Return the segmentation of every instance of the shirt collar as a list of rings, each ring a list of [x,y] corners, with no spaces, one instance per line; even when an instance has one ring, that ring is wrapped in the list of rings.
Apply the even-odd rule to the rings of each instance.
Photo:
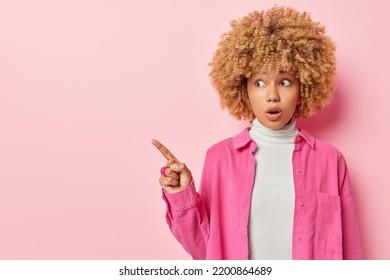
[[[299,133],[296,138],[295,143],[301,139],[305,140],[309,145],[312,148],[316,147],[315,146],[316,139],[312,136],[305,130],[303,129],[299,129],[300,132]]]
[[[253,140],[249,135],[249,133],[250,127],[246,127],[242,132],[233,137],[233,145],[235,149],[239,149],[247,145],[248,143],[253,142]]]
[[[249,133],[250,127],[246,127],[242,132],[233,137],[233,145],[235,149],[239,149],[254,141],[249,135]],[[307,142],[311,148],[314,148],[316,140],[313,136],[310,135],[307,131],[303,129],[299,129],[299,133],[295,139],[295,143],[302,141],[299,139],[303,139],[306,143]]]

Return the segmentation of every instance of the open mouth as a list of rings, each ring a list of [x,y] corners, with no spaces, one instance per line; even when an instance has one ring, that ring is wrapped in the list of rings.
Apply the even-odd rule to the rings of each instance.
[[[276,108],[272,108],[267,111],[268,114],[274,114],[272,115],[280,113],[281,111],[279,108],[275,107]]]
[[[269,120],[272,121],[276,121],[280,119],[282,115],[282,113],[280,109],[276,107],[275,108],[271,108],[267,111],[266,115]]]

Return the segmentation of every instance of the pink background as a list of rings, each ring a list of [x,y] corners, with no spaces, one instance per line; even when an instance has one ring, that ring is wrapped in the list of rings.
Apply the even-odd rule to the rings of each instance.
[[[194,0],[190,1],[52,0],[5,0],[0,3],[0,259],[190,259],[171,235],[165,221],[165,208],[158,183],[159,169],[166,162],[150,143],[151,138],[159,139],[190,167],[198,184],[206,149],[215,142],[238,133],[248,124],[234,120],[219,108],[218,99],[209,82],[208,65],[221,34],[229,29],[229,21],[243,16],[255,9],[268,9],[275,1]],[[365,259],[390,259],[390,189],[388,184],[390,151],[387,139],[390,116],[389,48],[388,29],[390,22],[386,1],[372,0],[369,5],[363,1],[296,1],[277,1],[311,12],[313,18],[326,26],[337,45],[339,79],[334,102],[327,110],[313,118],[299,123],[317,137],[331,143],[343,152],[347,160],[355,194]]]

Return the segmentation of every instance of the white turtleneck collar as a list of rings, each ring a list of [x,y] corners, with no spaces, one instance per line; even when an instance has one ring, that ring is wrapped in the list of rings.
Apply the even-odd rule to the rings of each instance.
[[[255,140],[257,144],[270,145],[275,146],[273,145],[281,146],[293,144],[296,137],[299,133],[299,131],[296,127],[295,119],[292,119],[291,123],[279,129],[274,129],[268,128],[264,126],[256,119],[255,119],[251,128],[249,132],[250,137]]]

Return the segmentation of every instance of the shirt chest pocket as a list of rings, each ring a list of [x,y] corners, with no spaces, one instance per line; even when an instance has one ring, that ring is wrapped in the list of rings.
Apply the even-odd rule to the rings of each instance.
[[[318,196],[317,219],[316,224],[316,230],[317,244],[319,248],[326,250],[337,252],[342,252],[342,227],[341,210],[341,206],[340,197],[337,195],[332,195],[324,193],[319,193]]]

